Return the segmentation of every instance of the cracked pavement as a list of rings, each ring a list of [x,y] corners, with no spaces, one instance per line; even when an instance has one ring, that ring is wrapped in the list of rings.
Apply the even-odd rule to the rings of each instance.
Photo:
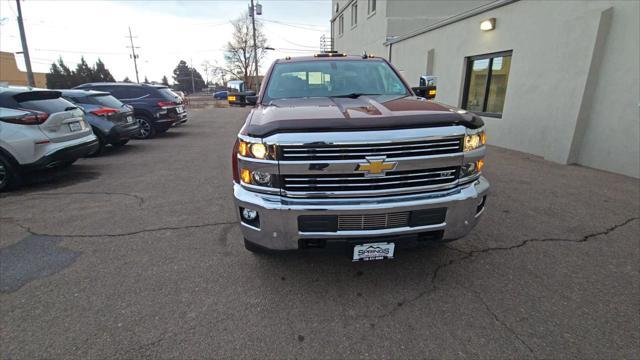
[[[37,175],[22,190],[0,195],[0,358],[21,359],[48,358],[310,358],[640,358],[639,272],[640,186],[639,180],[577,166],[561,166],[527,154],[490,147],[485,172],[492,185],[488,206],[478,227],[469,236],[448,244],[398,252],[394,261],[352,264],[342,253],[293,254],[281,256],[256,256],[244,250],[231,198],[229,153],[247,110],[232,107],[191,110],[189,124],[150,141],[135,141],[100,158],[80,160],[68,170]]]

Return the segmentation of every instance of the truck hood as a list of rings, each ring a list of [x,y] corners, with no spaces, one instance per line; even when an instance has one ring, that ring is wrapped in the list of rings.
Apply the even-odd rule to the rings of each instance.
[[[265,105],[259,105],[252,110],[246,130],[248,136],[262,137],[277,133],[288,132],[324,131],[329,132],[338,131],[382,130],[449,126],[460,125],[473,129],[478,128],[484,125],[482,119],[477,115],[436,102],[417,97],[379,96],[362,96],[355,98],[330,98],[326,97],[308,98],[298,98],[274,100]]]

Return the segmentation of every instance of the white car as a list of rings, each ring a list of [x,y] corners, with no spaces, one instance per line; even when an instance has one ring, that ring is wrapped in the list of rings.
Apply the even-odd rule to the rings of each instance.
[[[97,149],[98,141],[80,108],[62,98],[60,91],[38,90],[20,87],[0,87],[0,191],[19,186],[24,173],[47,168],[68,166],[78,159],[91,153]]]

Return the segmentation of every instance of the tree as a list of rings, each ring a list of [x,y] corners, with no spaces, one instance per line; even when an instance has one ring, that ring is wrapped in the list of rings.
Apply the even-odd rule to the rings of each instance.
[[[132,82],[129,78],[128,76],[124,78],[123,81],[123,82],[128,83],[132,83]]]
[[[161,82],[163,85],[168,86],[169,86],[168,80],[166,76],[163,76]]]
[[[143,83],[148,84],[149,82],[148,77],[147,79],[147,75],[146,77],[145,75]]]
[[[82,56],[79,64],[78,62],[76,69],[72,71],[69,67],[68,68],[61,57],[57,61],[51,64],[50,71],[46,76],[47,80],[47,84],[49,88],[57,88],[62,89],[75,87],[75,86],[89,82],[114,82],[115,80],[103,62],[99,58],[94,67],[90,67]]]
[[[50,68],[50,72],[46,75],[47,81],[47,85],[49,88],[60,89],[64,89],[73,87],[80,84],[75,83],[74,74],[66,65],[61,57],[57,60],[57,65],[54,61]]]
[[[176,67],[173,71],[173,78],[176,90],[182,91],[188,93],[192,93],[194,86],[196,92],[201,90],[205,87],[205,83],[200,73],[194,68],[190,68],[184,60],[180,60],[180,61]],[[193,86],[192,83],[192,73],[193,75]]]
[[[245,84],[250,84],[249,78],[254,70],[255,63],[253,47],[253,37],[251,19],[247,11],[242,16],[231,22],[233,28],[231,40],[227,43],[224,55],[226,63],[226,71],[235,77],[244,80]],[[259,66],[265,55],[267,45],[267,40],[263,30],[263,24],[256,19],[255,23],[256,29],[257,61]]]
[[[94,77],[93,73],[93,69],[88,65],[84,57],[82,57],[76,68],[73,78],[76,85],[92,82]]]
[[[101,60],[99,57],[95,64],[95,66],[93,72],[93,80],[91,81],[98,82],[115,82],[115,79],[105,65]]]

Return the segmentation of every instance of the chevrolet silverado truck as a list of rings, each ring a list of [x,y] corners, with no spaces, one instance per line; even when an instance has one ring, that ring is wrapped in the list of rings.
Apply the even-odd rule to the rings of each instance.
[[[247,100],[255,104],[239,133],[232,155],[233,189],[236,210],[247,249],[254,252],[288,251],[339,246],[345,247],[354,261],[393,258],[396,247],[424,241],[450,241],[465,236],[477,223],[485,208],[489,184],[482,174],[486,149],[484,122],[477,115],[416,96],[395,68],[384,59],[370,56],[351,56],[329,53],[311,57],[287,58],[275,61],[268,71],[259,94]]]

